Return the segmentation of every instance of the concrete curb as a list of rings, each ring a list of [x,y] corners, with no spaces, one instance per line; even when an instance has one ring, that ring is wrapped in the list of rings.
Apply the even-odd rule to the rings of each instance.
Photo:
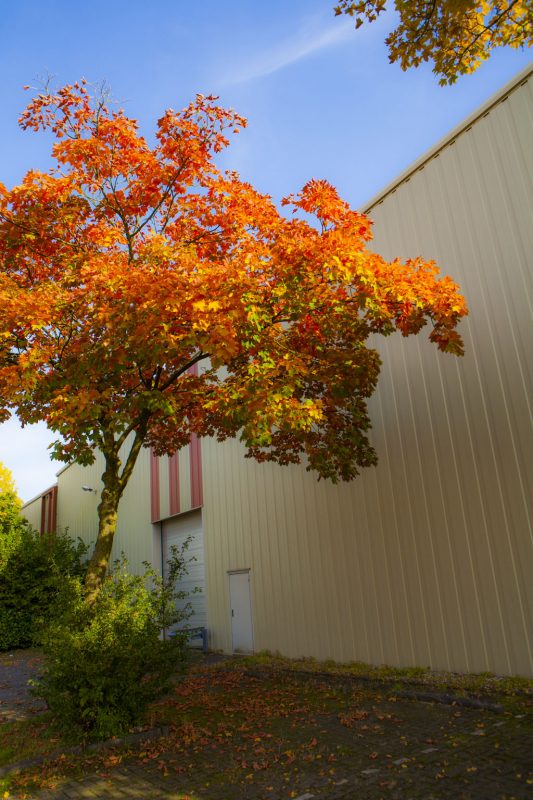
[[[362,688],[358,678],[354,678],[326,673],[286,670],[280,670],[285,675],[289,675],[298,681],[320,683],[326,682],[338,687],[342,691],[346,693],[355,689]],[[269,672],[246,669],[238,671],[240,675],[260,680],[269,680],[277,672]],[[223,667],[219,667],[220,670],[229,673],[227,674],[235,673],[236,669],[227,669]]]
[[[169,734],[169,726],[165,725],[161,725],[136,733],[127,736],[120,739],[113,739],[102,742],[93,743],[84,747],[80,745],[68,749],[60,750],[46,756],[39,756],[34,758],[21,761],[17,763],[0,767],[0,777],[19,772],[32,767],[39,766],[46,762],[56,759],[63,755],[78,755],[87,752],[91,752],[111,748],[120,747],[124,745],[154,739],[167,738]]]
[[[389,695],[408,699],[462,706],[487,710],[496,713],[504,713],[506,709],[502,704],[483,700],[444,693],[436,693],[412,690],[390,690]],[[342,691],[347,693],[356,688],[361,688],[361,681],[371,679],[359,677],[349,678],[329,673],[288,670],[282,670],[284,674],[289,674],[297,680],[312,682],[326,682],[338,687]],[[273,673],[246,669],[241,671],[240,674],[256,679],[263,680],[271,678]],[[223,670],[229,672],[233,672],[236,670]]]
[[[405,691],[393,690],[390,694],[396,696],[409,699],[420,700],[426,702],[435,702],[447,704],[453,704],[462,706],[487,710],[497,713],[505,713],[505,708],[502,704],[494,703],[473,698],[463,697],[454,695],[404,690]]]

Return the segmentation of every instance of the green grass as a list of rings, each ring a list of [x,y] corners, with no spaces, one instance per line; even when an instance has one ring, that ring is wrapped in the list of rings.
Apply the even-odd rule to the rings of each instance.
[[[45,712],[30,720],[5,724],[0,727],[0,766],[11,764],[38,756],[45,756],[62,749],[66,749],[80,743],[80,739],[74,736],[70,738],[62,736],[54,730],[53,718],[51,712]]]
[[[514,698],[523,699],[526,694],[533,700],[533,679],[520,676],[501,677],[488,673],[470,674],[439,672],[419,667],[396,668],[385,665],[375,666],[356,661],[339,663],[329,659],[323,662],[310,658],[290,659],[278,653],[274,654],[266,650],[237,660],[229,664],[232,668],[239,669],[245,668],[267,671],[286,671],[312,673],[325,673],[335,676],[366,680],[376,684],[387,684],[396,689],[413,688],[429,691],[446,691],[465,696],[469,695],[505,698],[512,702]],[[228,662],[224,662],[224,668],[228,667]]]

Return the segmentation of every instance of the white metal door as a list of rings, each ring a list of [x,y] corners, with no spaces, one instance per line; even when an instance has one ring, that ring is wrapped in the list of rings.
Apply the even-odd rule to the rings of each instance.
[[[204,539],[201,511],[179,516],[163,521],[162,526],[162,547],[163,577],[167,578],[167,561],[171,555],[171,547],[176,546],[179,552],[183,544],[188,537],[193,536],[189,546],[185,553],[186,560],[192,557],[196,559],[187,565],[188,574],[183,576],[176,588],[180,590],[192,591],[196,587],[202,589],[200,593],[190,594],[188,598],[180,603],[183,607],[189,601],[195,613],[189,618],[188,623],[191,627],[207,626],[207,609],[205,579]]]
[[[250,578],[249,571],[229,573],[230,612],[231,622],[232,652],[237,653],[252,653],[254,649]]]

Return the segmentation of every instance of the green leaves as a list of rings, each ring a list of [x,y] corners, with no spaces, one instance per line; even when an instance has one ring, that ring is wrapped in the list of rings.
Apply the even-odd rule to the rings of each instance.
[[[0,650],[32,646],[40,643],[44,625],[49,621],[51,610],[63,582],[69,576],[81,578],[85,572],[86,565],[84,558],[88,549],[80,540],[75,544],[66,532],[59,531],[41,536],[38,532],[30,528],[18,512],[19,506],[9,494],[1,494],[0,499]]]
[[[124,555],[116,564],[91,605],[87,604],[81,582],[74,578],[65,578],[53,607],[51,620],[43,635],[43,646],[46,657],[46,666],[31,692],[45,700],[63,729],[72,731],[77,728],[90,739],[104,739],[127,732],[141,721],[148,706],[169,691],[171,677],[184,668],[187,660],[186,645],[189,635],[186,621],[192,614],[190,606],[176,603],[185,599],[188,593],[176,588],[187,569],[186,544],[179,553],[175,548],[169,562],[168,577],[166,582],[146,563],[144,576],[134,576],[128,573],[128,562]],[[172,637],[161,640],[161,631],[177,625],[181,627]]]

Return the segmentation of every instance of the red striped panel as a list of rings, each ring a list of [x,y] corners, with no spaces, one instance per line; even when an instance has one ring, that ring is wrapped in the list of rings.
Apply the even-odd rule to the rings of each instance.
[[[40,533],[41,537],[46,533],[47,507],[48,502],[47,499],[47,494],[43,494],[41,498],[41,518]]]
[[[154,522],[160,519],[160,488],[159,465],[159,458],[154,455],[152,448],[150,450],[150,489],[151,511],[151,521]]]
[[[169,470],[169,489],[170,515],[172,516],[180,513],[180,500],[179,477],[179,454],[177,453],[168,458]]]
[[[191,507],[196,508],[203,505],[203,489],[202,474],[201,451],[201,441],[195,433],[192,433],[189,450],[190,454],[190,471],[191,493]]]
[[[42,495],[41,500],[41,519],[40,532],[41,536],[51,533],[56,531],[57,525],[57,497],[58,487],[56,485]]]
[[[58,486],[54,486],[52,490],[51,497],[50,529],[49,527],[49,531],[54,533],[57,529],[57,506]]]

